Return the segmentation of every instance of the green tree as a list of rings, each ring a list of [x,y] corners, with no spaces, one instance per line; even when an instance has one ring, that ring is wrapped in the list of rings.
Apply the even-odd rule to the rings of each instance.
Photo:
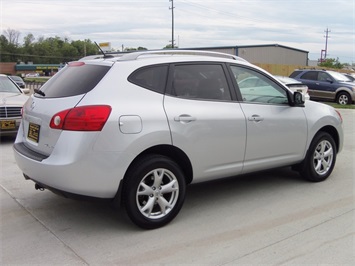
[[[343,68],[344,65],[339,62],[339,58],[336,59],[332,58],[327,58],[329,59],[325,59],[323,62],[319,63],[319,66],[323,67],[332,68],[340,69]]]
[[[171,44],[169,44],[167,45],[162,49],[173,49],[173,48]],[[174,49],[177,49],[179,47],[175,46],[174,45]]]

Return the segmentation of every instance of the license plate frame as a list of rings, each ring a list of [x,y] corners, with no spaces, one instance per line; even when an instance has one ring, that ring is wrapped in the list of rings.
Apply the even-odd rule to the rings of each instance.
[[[16,120],[1,120],[0,123],[0,129],[3,130],[11,130],[16,129]]]
[[[27,138],[32,141],[36,143],[40,142],[39,141],[40,129],[40,125],[33,123],[29,123]]]

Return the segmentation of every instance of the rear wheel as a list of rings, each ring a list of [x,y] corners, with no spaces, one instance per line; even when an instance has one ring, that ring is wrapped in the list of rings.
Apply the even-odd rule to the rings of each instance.
[[[301,171],[301,175],[307,179],[314,182],[319,182],[324,180],[329,177],[329,176],[333,170],[336,160],[336,156],[337,154],[335,142],[331,135],[325,132],[319,132],[314,138],[310,146]]]
[[[179,212],[184,202],[186,186],[183,173],[178,165],[167,157],[156,155],[152,155],[143,158],[133,165],[130,169],[125,179],[124,194],[124,204],[128,215],[135,224],[146,229],[154,229],[165,225],[171,221]]]
[[[351,100],[350,95],[346,92],[340,92],[337,97],[337,103],[342,105],[351,104],[352,101]]]

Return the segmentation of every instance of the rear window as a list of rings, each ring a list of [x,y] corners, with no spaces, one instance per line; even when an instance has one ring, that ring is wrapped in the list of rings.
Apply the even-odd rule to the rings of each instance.
[[[40,90],[44,93],[44,97],[49,98],[68,97],[87,93],[95,87],[99,82],[103,78],[110,68],[109,66],[95,65],[88,65],[82,62],[77,62],[70,64],[56,74],[43,85]]]

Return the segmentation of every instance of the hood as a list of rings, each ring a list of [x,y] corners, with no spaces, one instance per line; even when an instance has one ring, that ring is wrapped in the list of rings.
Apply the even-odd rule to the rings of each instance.
[[[0,92],[0,105],[22,105],[26,102],[29,97],[28,96],[21,93],[16,93]]]
[[[353,86],[355,86],[355,82],[347,81],[341,81],[338,83],[343,84],[349,86],[355,87]]]

